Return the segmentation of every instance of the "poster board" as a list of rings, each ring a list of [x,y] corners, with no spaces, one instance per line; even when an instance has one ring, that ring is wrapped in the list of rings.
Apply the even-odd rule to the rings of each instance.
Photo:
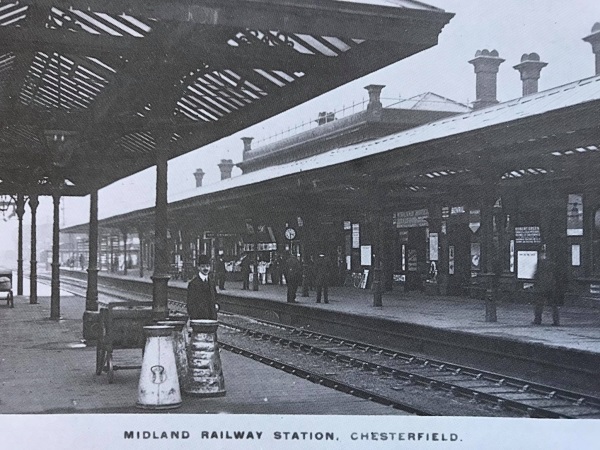
[[[538,256],[538,251],[534,250],[529,250],[525,251],[517,251],[517,278],[520,279],[533,280],[537,266]]]
[[[439,245],[439,237],[438,233],[430,233],[429,236],[429,249],[430,261],[438,261],[439,259],[438,249]]]
[[[360,246],[360,256],[361,266],[371,266],[372,260],[372,246],[370,245],[362,245],[364,246]]]

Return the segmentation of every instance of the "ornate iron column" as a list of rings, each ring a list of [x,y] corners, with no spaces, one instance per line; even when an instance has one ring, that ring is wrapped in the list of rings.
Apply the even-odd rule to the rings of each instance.
[[[53,202],[53,229],[52,252],[52,257],[51,300],[51,305],[50,318],[56,320],[60,319],[60,276],[59,271],[60,265],[59,261],[60,239],[59,229],[60,209],[60,195],[57,191],[52,194]]]
[[[481,221],[482,247],[481,264],[484,271],[483,275],[487,280],[485,298],[485,322],[497,322],[497,311],[498,285],[500,273],[498,273],[497,267],[500,261],[497,247],[494,241],[494,207],[497,192],[492,180],[488,180],[484,185],[481,207]]]
[[[153,309],[156,317],[168,317],[168,307],[167,303],[168,297],[169,263],[169,254],[167,232],[168,225],[167,198],[168,179],[167,181],[169,145],[170,133],[162,133],[156,140],[156,191],[155,214],[155,255],[154,272],[152,276],[153,286]]]
[[[384,245],[383,238],[383,229],[384,207],[385,193],[383,187],[375,184],[372,193],[372,198],[375,208],[373,212],[374,216],[374,248],[373,275],[372,287],[373,295],[373,307],[382,307],[383,282],[382,277],[383,267],[382,254]]]
[[[30,304],[37,304],[37,253],[36,224],[36,213],[39,203],[37,194],[33,194],[29,196],[29,204],[31,211],[31,242],[30,265]]]
[[[88,245],[89,249],[88,269],[86,299],[85,310],[83,316],[83,337],[86,341],[97,339],[97,327],[94,326],[98,320],[98,266],[98,191],[95,190],[90,193],[90,210],[89,231],[88,235],[89,239]]]
[[[17,215],[18,219],[18,254],[17,261],[18,265],[17,270],[17,295],[23,295],[23,218],[25,211],[25,199],[23,194],[17,194],[15,211]]]

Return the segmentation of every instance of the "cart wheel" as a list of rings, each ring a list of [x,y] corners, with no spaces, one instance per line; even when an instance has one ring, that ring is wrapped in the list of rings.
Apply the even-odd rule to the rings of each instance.
[[[106,363],[108,379],[108,384],[112,384],[114,380],[114,369],[112,359],[112,351],[108,351],[106,355]]]
[[[96,375],[101,375],[105,365],[106,359],[106,352],[102,347],[102,343],[101,339],[98,339],[96,353]]]

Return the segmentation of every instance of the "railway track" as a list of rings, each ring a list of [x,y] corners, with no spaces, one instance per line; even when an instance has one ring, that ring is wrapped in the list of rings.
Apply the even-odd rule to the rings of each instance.
[[[434,393],[448,402],[448,397],[459,400],[462,404],[473,403],[491,408],[490,415],[501,416],[523,416],[539,418],[600,418],[600,399],[496,374],[403,353],[359,342],[297,328],[239,316],[223,315],[220,319],[221,329],[230,329],[260,343],[256,352],[260,354],[260,349],[265,343],[316,356],[340,366],[362,370],[383,382],[391,385],[391,389],[405,394],[411,386],[424,388],[428,394]],[[428,415],[439,413],[427,410]],[[423,394],[421,389],[417,395]],[[220,339],[224,337],[221,332]]]
[[[549,418],[600,418],[600,399],[514,378],[391,350],[363,343],[267,321],[224,313],[220,313],[219,341],[222,348],[322,385],[417,415],[468,415]],[[99,292],[114,298],[147,300],[147,296],[99,286]],[[77,295],[85,295],[85,289],[81,280],[61,279],[61,288]],[[169,299],[169,309],[185,313],[185,303]]]

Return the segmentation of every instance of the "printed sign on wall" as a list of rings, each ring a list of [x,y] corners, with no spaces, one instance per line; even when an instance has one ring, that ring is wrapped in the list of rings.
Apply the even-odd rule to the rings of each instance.
[[[517,251],[517,279],[524,279],[533,280],[537,266],[538,256],[538,251]]]
[[[541,235],[539,226],[525,226],[523,227],[515,227],[515,240],[517,244],[541,244]]]
[[[448,246],[449,256],[448,262],[449,274],[454,276],[455,272],[455,249],[453,245]]]
[[[569,194],[568,198],[567,211],[567,236],[583,236],[583,196],[580,194]]]
[[[439,241],[438,237],[438,233],[430,233],[429,236],[429,259],[432,261],[438,261],[439,257],[438,256],[438,245]]]
[[[371,245],[364,245],[360,247],[360,253],[361,265],[364,266],[370,266],[372,262],[372,249]]]
[[[360,247],[360,228],[359,224],[352,224],[352,248],[357,249]]]

